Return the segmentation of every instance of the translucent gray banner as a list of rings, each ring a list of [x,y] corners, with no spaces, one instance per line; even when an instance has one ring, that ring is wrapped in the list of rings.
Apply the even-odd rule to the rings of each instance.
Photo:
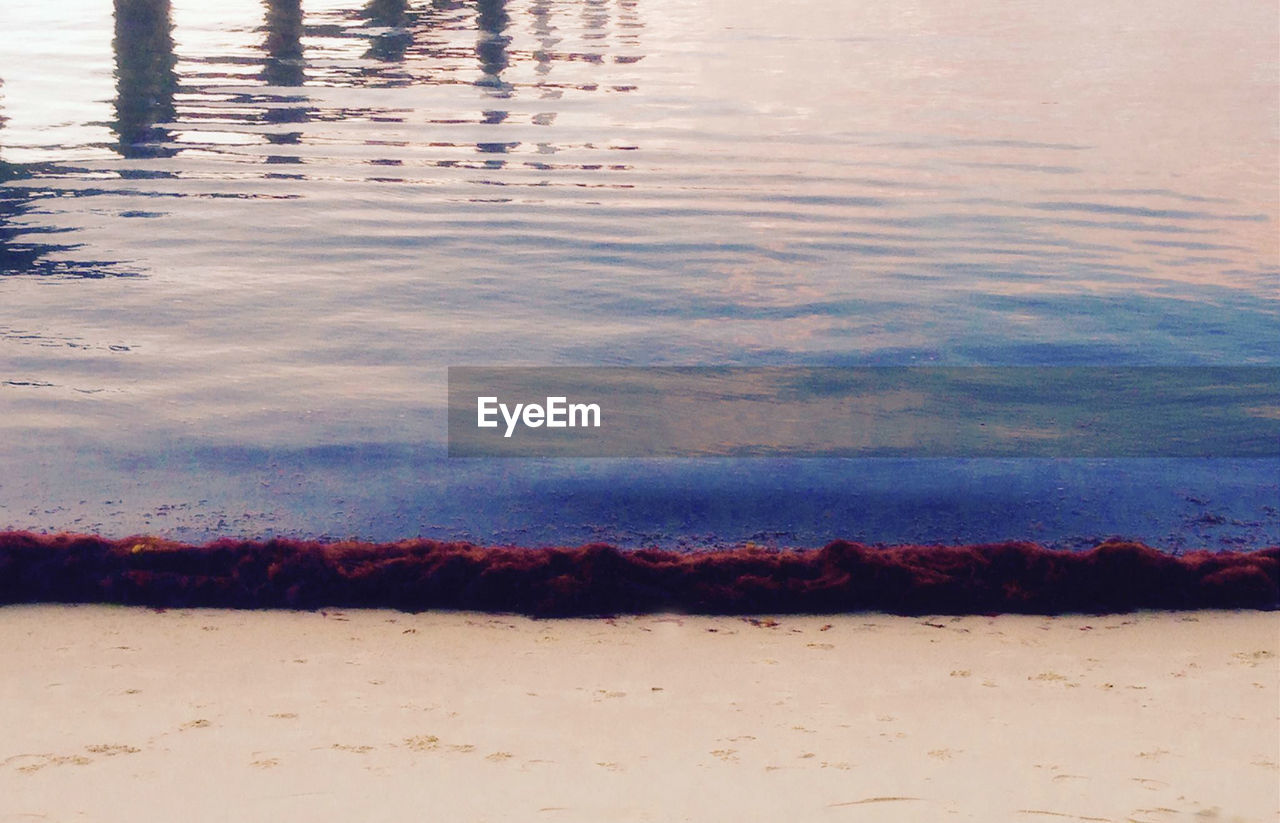
[[[453,367],[449,369],[449,453],[451,457],[1224,457],[1280,457],[1280,367],[1227,367]]]

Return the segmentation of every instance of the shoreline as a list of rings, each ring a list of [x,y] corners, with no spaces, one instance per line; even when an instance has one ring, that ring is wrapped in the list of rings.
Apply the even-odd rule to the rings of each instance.
[[[719,617],[663,614],[611,619],[542,620],[489,614],[355,610],[304,612],[35,605],[0,607],[0,636],[7,662],[0,674],[0,820],[349,820],[392,821],[423,814],[450,820],[1014,820],[1267,821],[1279,813],[1280,614],[1258,612],[1140,613],[1108,616],[893,617],[878,615]]]

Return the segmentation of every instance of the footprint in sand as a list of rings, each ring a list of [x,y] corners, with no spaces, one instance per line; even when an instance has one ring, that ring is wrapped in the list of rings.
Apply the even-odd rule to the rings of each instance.
[[[49,766],[71,765],[82,766],[87,765],[93,762],[90,758],[80,755],[25,754],[24,754],[14,756],[6,759],[5,764],[23,758],[34,758],[33,762],[25,763],[15,766],[18,771],[26,773],[32,773]]]
[[[1238,652],[1233,654],[1232,657],[1241,662],[1251,667],[1255,667],[1259,665],[1264,661],[1274,658],[1275,656],[1272,652],[1265,650],[1258,650],[1251,652]]]
[[[1164,821],[1171,823],[1176,820],[1186,820],[1177,810],[1166,807],[1135,809],[1131,819],[1139,819],[1153,823]],[[1206,815],[1202,813],[1197,816],[1203,819],[1212,819],[1214,815]],[[1154,815],[1157,819],[1151,819]]]
[[[329,748],[335,750],[359,754],[366,754],[374,750],[374,746],[364,745],[358,745],[334,743]]]
[[[1136,782],[1144,788],[1153,791],[1157,791],[1163,788],[1168,788],[1169,784],[1163,781],[1146,778],[1139,778],[1135,777],[1130,780]]]
[[[87,751],[93,754],[98,754],[106,756],[112,756],[124,754],[133,754],[142,751],[138,748],[133,746],[121,744],[97,744],[84,747]]]

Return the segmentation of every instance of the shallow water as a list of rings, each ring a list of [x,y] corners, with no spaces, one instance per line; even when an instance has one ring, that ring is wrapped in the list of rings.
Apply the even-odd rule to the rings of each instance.
[[[179,534],[430,535],[519,542],[603,539],[685,545],[753,540],[813,544],[838,535],[873,540],[964,540],[1027,537],[1068,544],[1115,532],[1172,546],[1280,543],[1276,461],[451,461],[443,456],[447,365],[1275,364],[1280,327],[1278,20],[1273,8],[1250,2],[968,4],[811,2],[798,9],[754,0],[576,0],[395,2],[61,0],[6,8],[0,55],[0,249],[0,525]]]

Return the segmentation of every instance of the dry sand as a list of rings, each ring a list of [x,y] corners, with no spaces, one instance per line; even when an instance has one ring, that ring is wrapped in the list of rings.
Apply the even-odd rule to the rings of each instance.
[[[0,607],[0,821],[528,821],[1196,821],[1276,821],[1280,814],[1280,613],[1145,613],[1119,616],[912,618],[854,615],[752,621],[731,617],[658,616],[550,621],[467,613],[156,611],[108,606]]]

